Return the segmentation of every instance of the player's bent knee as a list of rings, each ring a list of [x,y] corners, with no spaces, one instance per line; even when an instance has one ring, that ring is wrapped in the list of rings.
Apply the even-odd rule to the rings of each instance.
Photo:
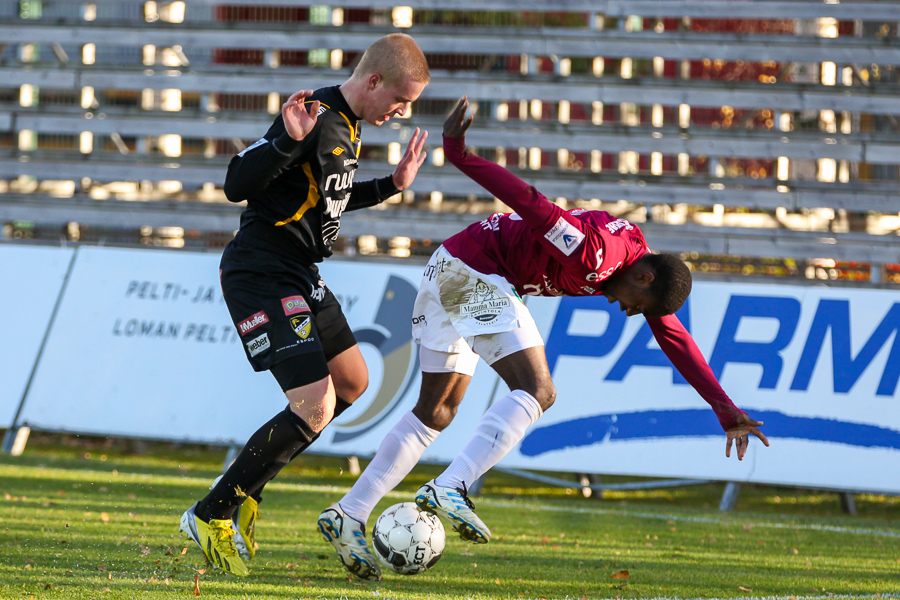
[[[336,380],[334,382],[336,395],[349,403],[353,402],[365,393],[369,383],[367,372],[364,377],[357,377],[352,379]]]
[[[423,402],[421,398],[412,412],[424,425],[434,430],[441,431],[447,427],[451,423],[455,416],[457,411],[458,405],[442,402],[433,403],[427,402]]]

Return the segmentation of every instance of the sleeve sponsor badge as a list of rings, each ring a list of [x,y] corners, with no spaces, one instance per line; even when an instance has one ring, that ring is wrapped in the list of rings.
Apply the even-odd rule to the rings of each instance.
[[[584,234],[577,228],[562,217],[560,217],[556,224],[543,236],[552,244],[564,254],[569,257],[581,243],[584,239]]]

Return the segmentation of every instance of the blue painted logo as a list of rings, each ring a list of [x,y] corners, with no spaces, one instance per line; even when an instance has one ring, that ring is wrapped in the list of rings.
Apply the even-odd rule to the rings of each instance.
[[[523,456],[538,456],[552,451],[579,448],[616,441],[708,437],[721,437],[723,432],[712,410],[689,409],[666,411],[644,411],[590,416],[534,429],[523,440],[520,451]],[[778,411],[753,411],[753,417],[764,422],[765,434],[770,438],[798,439],[842,444],[868,448],[900,449],[900,431],[884,427],[819,418],[791,416]]]
[[[393,413],[416,379],[419,371],[419,360],[416,346],[412,340],[410,320],[417,292],[413,285],[401,277],[390,275],[372,326],[355,330],[354,335],[359,343],[369,344],[377,349],[383,360],[383,380],[375,397],[362,413],[348,422],[337,422],[331,425],[336,431],[332,441],[336,443],[345,442],[366,434]]]

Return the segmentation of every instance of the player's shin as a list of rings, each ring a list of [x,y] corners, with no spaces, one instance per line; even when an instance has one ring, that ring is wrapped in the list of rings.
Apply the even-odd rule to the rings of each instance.
[[[533,396],[523,390],[513,390],[494,404],[485,412],[477,426],[473,436],[457,457],[442,474],[435,479],[436,484],[443,487],[465,490],[477,479],[495,465],[517,444],[521,441],[527,428],[535,422],[542,414],[541,406]]]
[[[374,458],[358,479],[351,489],[339,502],[345,512],[358,521],[365,523],[377,503],[389,492],[396,487],[418,462],[425,450],[437,437],[440,432],[425,426],[411,411],[406,413],[385,437]]]
[[[312,444],[319,435],[307,423],[295,415],[289,407],[279,413],[252,435],[241,452],[223,476],[206,497],[197,504],[196,515],[203,520],[216,519],[231,519],[238,506],[249,496],[255,494],[285,466],[295,456]]]

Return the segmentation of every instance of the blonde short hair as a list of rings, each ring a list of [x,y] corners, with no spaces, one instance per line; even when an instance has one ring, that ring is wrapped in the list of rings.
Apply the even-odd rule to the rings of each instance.
[[[386,82],[395,83],[406,80],[411,80],[426,84],[430,83],[430,72],[424,54],[412,37],[401,33],[394,33],[381,38],[369,46],[364,53],[353,73],[353,79],[362,79],[373,73],[379,74]]]

